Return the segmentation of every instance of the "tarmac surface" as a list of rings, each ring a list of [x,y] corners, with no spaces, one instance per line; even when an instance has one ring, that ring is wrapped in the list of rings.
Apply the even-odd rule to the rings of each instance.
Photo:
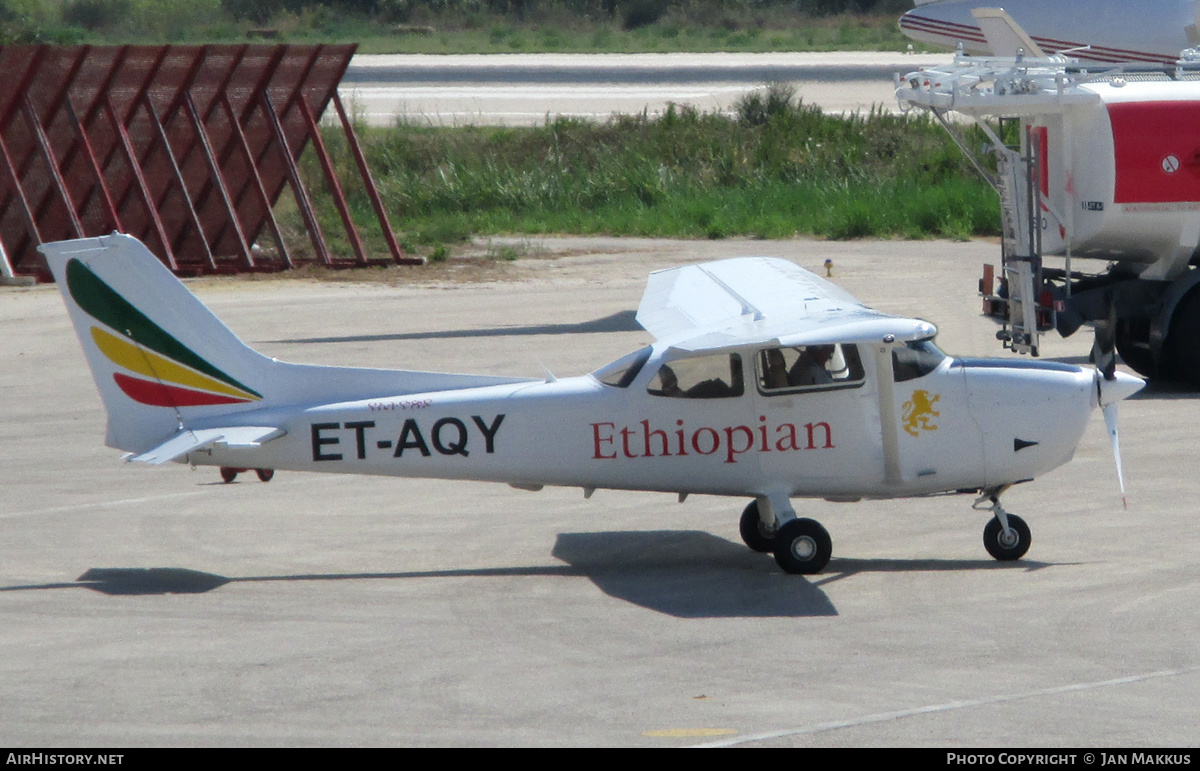
[[[226,486],[213,469],[134,468],[103,444],[103,411],[55,287],[0,288],[0,470],[0,745],[13,747],[188,746],[904,746],[1020,748],[1195,747],[1200,733],[1200,527],[1195,513],[1198,401],[1195,394],[1158,386],[1121,405],[1122,437],[1130,510],[1122,511],[1106,435],[1098,412],[1072,463],[1005,496],[1005,505],[1031,524],[1034,545],[1025,560],[1005,565],[989,559],[980,540],[987,514],[971,511],[969,496],[847,504],[797,500],[798,511],[822,521],[833,535],[834,557],[820,576],[790,576],[741,544],[736,530],[742,499],[599,491],[587,502],[576,488],[527,493],[503,485],[283,473],[266,485],[247,475]],[[837,282],[880,310],[924,317],[939,324],[941,347],[956,354],[1003,355],[974,295],[981,263],[999,258],[996,243],[543,239],[519,244],[531,256],[483,270],[412,269],[396,284],[240,279],[197,280],[190,285],[248,344],[272,356],[297,361],[526,375],[577,374],[603,365],[649,340],[631,320],[648,271],[685,262],[746,254],[784,255],[815,271],[830,256]],[[1046,339],[1046,356],[1083,363],[1091,336]]]

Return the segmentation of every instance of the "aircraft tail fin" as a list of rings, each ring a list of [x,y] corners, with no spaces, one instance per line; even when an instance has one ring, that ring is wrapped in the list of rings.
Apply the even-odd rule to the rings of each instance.
[[[1002,8],[975,8],[970,11],[979,24],[982,32],[995,57],[1015,57],[1020,53],[1028,57],[1043,58],[1047,56],[1038,45],[1014,19]]]
[[[140,241],[127,235],[115,235],[46,244],[40,247],[58,284],[108,414],[107,445],[142,454],[185,426],[193,418],[245,411],[261,407],[269,386],[272,361],[246,346],[163,266]]]
[[[208,445],[257,446],[283,434],[273,418],[260,414],[264,408],[308,404],[324,404],[522,382],[527,378],[295,364],[270,359],[249,348],[185,287],[140,241],[128,235],[114,235],[50,243],[39,247],[57,281],[108,415],[106,445],[131,453],[130,460],[152,463],[168,461]]]

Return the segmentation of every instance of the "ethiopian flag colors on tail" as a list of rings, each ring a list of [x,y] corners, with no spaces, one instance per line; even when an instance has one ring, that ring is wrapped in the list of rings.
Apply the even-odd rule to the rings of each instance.
[[[78,306],[100,324],[91,326],[90,333],[97,347],[111,362],[128,371],[113,373],[114,381],[127,396],[142,404],[166,407],[184,407],[242,403],[262,400],[262,395],[241,383],[204,359],[152,321],[100,278],[78,259],[68,261],[66,273],[68,290]]]

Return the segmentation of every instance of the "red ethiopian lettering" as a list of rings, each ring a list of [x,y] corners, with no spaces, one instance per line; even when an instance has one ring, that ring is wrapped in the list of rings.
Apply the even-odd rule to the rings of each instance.
[[[695,432],[692,436],[692,447],[698,453],[704,455],[709,455],[717,452],[720,445],[720,436],[717,431],[709,427],[702,427]],[[702,432],[707,432],[710,436],[711,448],[707,450],[701,449],[700,438]]]
[[[823,450],[836,449],[831,423],[820,421],[798,425],[791,423],[769,424],[765,416],[760,416],[757,429],[744,425],[732,425],[719,428],[704,426],[692,429],[682,420],[675,420],[676,429],[658,428],[648,419],[622,426],[612,422],[591,422],[593,459],[610,460],[619,458],[685,457],[692,453],[708,456],[721,455],[723,463],[737,463],[740,455],[752,453]]]
[[[602,455],[601,448],[602,443],[612,444],[614,440],[611,432],[605,437],[601,437],[601,426],[608,426],[610,429],[615,428],[615,424],[610,422],[603,423],[592,423],[594,450],[593,459],[615,459],[617,456],[615,451],[610,455]]]
[[[749,427],[743,426],[735,426],[724,428],[726,453],[726,463],[736,463],[736,455],[749,451],[754,446],[754,436],[752,431]],[[735,441],[735,434],[745,436],[745,445],[739,449]]]

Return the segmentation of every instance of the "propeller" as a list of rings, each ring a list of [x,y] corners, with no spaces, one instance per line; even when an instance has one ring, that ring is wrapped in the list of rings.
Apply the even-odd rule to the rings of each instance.
[[[1141,389],[1145,384],[1145,380],[1116,370],[1114,365],[1106,372],[1097,366],[1095,377],[1097,403],[1101,408],[1116,464],[1117,476],[1122,498],[1123,508],[1127,510],[1127,502],[1119,444],[1118,419],[1118,403]]]

